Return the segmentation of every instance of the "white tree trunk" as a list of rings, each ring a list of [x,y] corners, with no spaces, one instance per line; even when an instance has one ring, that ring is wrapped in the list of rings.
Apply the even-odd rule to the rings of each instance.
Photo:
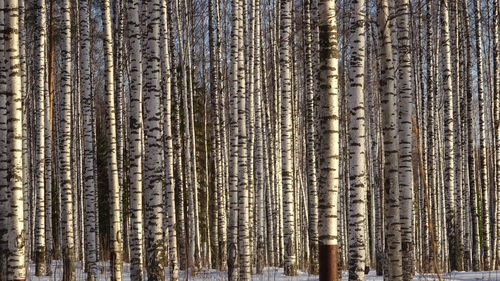
[[[64,0],[62,8],[62,14],[63,24],[61,34],[63,41],[62,47],[63,65],[61,76],[61,84],[62,92],[60,96],[61,111],[60,129],[61,133],[60,137],[59,166],[59,178],[61,197],[61,223],[63,259],[64,268],[63,281],[76,281],[75,258],[75,250],[73,222],[74,221],[73,206],[73,193],[74,192],[71,182],[71,173],[72,169],[71,160],[71,131],[72,127],[71,120],[71,97],[72,93],[71,80],[72,69],[71,50],[71,0]]]
[[[238,163],[238,133],[239,129],[238,122],[239,109],[238,111],[239,85],[239,75],[238,60],[243,54],[239,53],[239,41],[243,39],[239,37],[240,35],[238,31],[242,21],[239,11],[240,0],[232,0],[232,24],[233,22],[231,37],[231,82],[232,86],[230,98],[229,112],[230,118],[230,134],[229,173],[229,209],[227,257],[228,273],[228,277],[229,281],[237,281],[238,264],[237,262],[238,248]]]
[[[308,228],[310,259],[310,266],[309,271],[312,275],[318,273],[318,197],[317,168],[316,133],[317,129],[316,124],[315,92],[316,88],[315,84],[316,80],[313,71],[313,50],[317,50],[313,46],[313,40],[311,24],[311,12],[312,0],[304,0],[304,21],[305,53],[305,76],[306,84],[305,88],[306,94],[306,137],[307,181],[309,208],[309,224]]]
[[[8,254],[7,259],[7,280],[23,280],[26,278],[25,257],[25,245],[24,210],[23,183],[22,124],[23,120],[22,111],[22,87],[20,61],[19,57],[20,53],[19,32],[19,12],[17,0],[8,0],[4,2],[4,30],[10,30],[4,34],[4,50],[6,81],[6,85],[4,94],[6,97],[6,119],[11,121],[7,123],[7,147],[6,152],[8,151],[9,158],[6,162],[7,175],[6,180],[10,194],[7,194],[7,231],[8,243],[7,250]]]
[[[36,131],[37,146],[36,163],[36,214],[35,218],[36,222],[35,235],[35,260],[36,266],[35,275],[40,276],[45,275],[45,188],[45,111],[45,53],[46,25],[45,16],[46,12],[45,5],[45,0],[39,0],[37,4],[38,19],[37,26],[38,30],[35,36],[36,43],[36,75],[37,80],[35,93],[38,97],[37,102],[38,119],[36,122],[37,126]]]
[[[105,0],[103,13],[104,31],[105,70],[105,83],[107,120],[110,150],[109,155],[109,182],[111,194],[110,195],[110,218],[111,222],[110,237],[111,255],[110,259],[111,269],[111,280],[116,281],[120,281],[122,277],[122,242],[121,207],[120,209],[121,201],[118,168],[118,161],[116,120],[115,101],[114,76],[113,54],[112,41],[113,36],[110,9],[110,0]]]
[[[398,50],[399,68],[397,76],[399,103],[399,146],[400,150],[399,159],[399,166],[401,211],[400,216],[401,221],[403,276],[404,281],[408,281],[413,278],[414,270],[413,213],[413,185],[412,138],[412,123],[414,99],[412,93],[413,82],[412,77],[409,23],[410,9],[408,0],[398,0],[396,4]]]
[[[349,32],[352,40],[349,45],[350,52],[348,88],[349,123],[349,143],[350,163],[349,176],[350,180],[349,185],[349,207],[348,224],[349,258],[349,280],[364,280],[365,262],[367,255],[366,251],[367,247],[367,231],[366,227],[367,215],[367,198],[368,182],[366,148],[366,121],[364,88],[365,56],[365,0],[353,1],[353,8],[354,18],[350,25]]]
[[[385,276],[391,281],[402,280],[403,275],[402,270],[401,243],[400,210],[399,200],[400,194],[399,190],[398,163],[399,144],[398,137],[398,128],[397,99],[394,78],[395,80],[391,36],[388,21],[389,12],[387,0],[383,0],[379,3],[378,10],[378,23],[380,35],[380,64],[381,68],[380,81],[380,86],[382,110],[382,123],[384,147],[384,173],[383,177],[384,185],[384,214],[386,249],[388,271]]]
[[[338,250],[337,239],[337,214],[340,166],[339,165],[339,150],[340,146],[339,129],[339,104],[340,100],[338,78],[338,49],[336,17],[334,0],[320,0],[318,4],[319,16],[318,20],[319,26],[319,70],[319,128],[320,148],[318,154],[319,175],[318,190],[318,210],[319,218],[318,222],[319,254],[319,269],[320,281],[338,280],[337,261]]]
[[[45,106],[45,129],[45,199],[45,238],[46,250],[45,248],[46,255],[45,259],[46,263],[46,275],[48,276],[52,275],[52,259],[54,247],[53,239],[52,216],[52,191],[53,177],[52,170],[53,172],[52,155],[52,140],[51,117],[50,112],[51,108],[50,104],[48,86],[48,79],[45,79]]]
[[[174,171],[173,167],[174,165],[172,135],[172,97],[170,73],[171,73],[170,66],[169,38],[168,34],[169,30],[169,23],[167,19],[167,5],[166,0],[161,0],[161,28],[162,38],[161,42],[163,53],[163,74],[165,83],[164,112],[165,156],[166,177],[167,181],[166,200],[166,212],[168,231],[168,241],[169,248],[168,248],[170,272],[170,281],[178,281],[177,248],[176,221],[175,204],[175,184]]]
[[[141,35],[139,13],[139,0],[127,1],[128,31],[130,46],[129,52],[130,56],[130,122],[129,148],[130,152],[130,198],[131,224],[130,238],[131,270],[131,281],[141,281],[144,279],[143,272],[143,260],[144,256],[143,243],[143,195],[142,174],[143,140],[142,136],[144,127],[143,124],[143,114],[142,103],[143,97],[142,90],[143,86],[142,81],[142,63],[141,40]]]
[[[290,45],[291,47],[291,1],[287,0],[281,0],[280,46],[280,71],[281,97],[282,101],[281,106],[281,138],[282,148],[281,155],[282,161],[283,199],[284,250],[284,266],[285,274],[289,276],[293,276],[297,274],[297,270],[295,250],[295,241],[296,237],[295,228],[294,199],[293,159],[292,108],[292,97],[291,54]]]
[[[147,178],[145,182],[146,220],[146,246],[148,279],[156,281],[164,280],[164,262],[163,229],[162,225],[163,219],[163,215],[162,164],[163,158],[161,120],[160,121],[161,111],[160,101],[161,89],[160,84],[161,80],[160,73],[160,30],[161,8],[159,0],[148,1],[148,19],[149,29],[147,40],[147,48],[145,52],[146,64],[144,101],[145,135],[145,159],[144,166]]]
[[[450,259],[452,270],[456,269],[457,251],[456,236],[455,231],[456,227],[455,218],[455,172],[454,123],[453,98],[454,90],[452,86],[451,59],[451,49],[449,15],[449,5],[446,1],[442,1],[441,10],[441,24],[443,40],[443,56],[442,60],[443,78],[444,102],[444,138],[445,168],[444,182],[446,194],[446,218],[448,242],[449,251],[448,255]]]
[[[486,105],[483,81],[483,69],[482,46],[482,40],[481,3],[479,0],[474,0],[474,10],[476,30],[475,39],[476,44],[475,48],[476,64],[477,87],[479,110],[479,149],[480,181],[479,181],[482,194],[481,195],[482,200],[481,204],[482,222],[482,233],[481,235],[483,263],[483,270],[490,270],[491,266],[491,247],[490,226],[489,189],[487,157],[486,130]]]
[[[247,101],[245,69],[245,62],[244,27],[241,23],[238,27],[238,73],[237,71],[238,86],[237,90],[238,96],[238,174],[238,243],[239,273],[239,281],[247,281],[251,280],[251,273],[250,244],[249,237],[250,233],[249,218],[249,187],[248,182],[249,178],[248,171],[248,160],[247,153],[248,147],[247,143],[248,139],[247,130]],[[246,15],[242,12],[245,10],[242,5],[246,5],[245,1],[241,1],[242,3],[238,7],[238,18],[243,19]]]
[[[264,151],[264,127],[263,116],[262,89],[263,91],[262,83],[261,50],[262,52],[261,39],[261,21],[260,0],[255,0],[254,5],[256,18],[255,23],[255,54],[254,58],[255,70],[254,83],[255,99],[254,103],[255,113],[255,164],[256,208],[256,241],[255,239],[256,247],[255,257],[256,263],[256,274],[262,273],[265,262],[265,225],[265,199],[267,198],[265,195],[265,180]]]
[[[226,215],[227,209],[226,198],[227,198],[225,189],[227,181],[225,172],[227,164],[225,162],[223,142],[226,135],[225,120],[223,104],[225,98],[222,91],[222,83],[223,83],[220,64],[220,57],[221,41],[219,9],[219,0],[211,0],[209,4],[209,23],[211,74],[211,93],[214,99],[213,103],[215,112],[215,144],[213,150],[214,155],[215,177],[215,190],[217,206],[216,225],[216,231],[217,235],[215,243],[216,243],[219,251],[215,253],[218,270],[226,270],[227,254],[227,220]]]
[[[84,179],[84,201],[85,221],[84,225],[85,241],[85,258],[87,266],[87,281],[94,281],[97,274],[97,243],[98,239],[96,231],[96,219],[97,213],[95,208],[97,195],[96,190],[96,184],[94,180],[94,151],[95,143],[93,133],[93,125],[94,121],[93,110],[93,98],[91,90],[90,47],[90,9],[87,1],[82,1],[80,4],[79,28],[80,26],[80,50],[81,84],[80,86],[82,98],[83,127],[84,149],[83,155]]]
[[[21,76],[21,84],[20,88],[22,93],[22,121],[23,128],[22,133],[23,142],[22,146],[23,164],[23,192],[26,196],[26,198],[34,198],[33,190],[33,184],[34,180],[32,170],[34,166],[34,158],[32,153],[34,145],[34,133],[31,127],[28,129],[28,113],[34,110],[34,99],[28,97],[26,89],[26,58],[25,5],[25,0],[18,0],[18,17],[19,23],[18,27],[19,37],[19,57]],[[34,220],[35,208],[33,208],[28,200],[24,200],[24,207],[23,207],[25,231],[25,249],[32,249],[34,233]],[[32,258],[32,250],[27,250],[25,258],[27,260]]]
[[[496,42],[494,49],[494,75],[493,73],[494,89],[495,115],[496,125],[496,133],[495,137],[496,143],[496,172],[495,176],[496,180],[496,192],[494,204],[496,206],[495,221],[495,227],[493,230],[495,233],[493,244],[494,257],[492,263],[493,269],[500,269],[500,194],[500,45],[497,40],[500,40],[500,1],[496,0],[494,3],[494,12],[493,19],[494,25],[493,38],[492,42]]]
[[[186,269],[186,242],[184,203],[184,184],[182,155],[181,138],[181,132],[180,127],[181,123],[180,114],[180,100],[181,92],[177,85],[178,81],[176,68],[172,66],[172,84],[172,95],[174,99],[173,119],[174,127],[174,135],[179,136],[173,139],[174,153],[174,173],[176,176],[175,180],[176,190],[176,218],[179,232],[177,234],[180,257],[180,269]],[[172,65],[177,65],[175,49],[175,41],[170,39],[170,49],[172,52]],[[174,1],[167,1],[167,8],[168,18],[174,19],[174,15],[173,11]],[[174,25],[170,24],[170,34],[175,34]],[[174,2],[178,7],[178,0]],[[177,13],[177,22],[179,19]]]
[[[0,280],[3,281],[7,280],[7,264],[8,242],[8,219],[7,215],[10,205],[9,201],[10,195],[10,190],[8,186],[7,175],[7,171],[9,164],[7,145],[7,97],[6,93],[7,85],[7,69],[6,60],[2,59],[0,62]],[[6,52],[5,48],[4,31],[5,27],[4,18],[4,0],[0,0],[0,57],[5,58]]]

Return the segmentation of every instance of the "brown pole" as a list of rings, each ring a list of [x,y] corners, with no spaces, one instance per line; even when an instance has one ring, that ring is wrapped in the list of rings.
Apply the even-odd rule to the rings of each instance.
[[[319,248],[319,281],[335,281],[339,280],[338,267],[338,245],[324,245],[320,243]]]

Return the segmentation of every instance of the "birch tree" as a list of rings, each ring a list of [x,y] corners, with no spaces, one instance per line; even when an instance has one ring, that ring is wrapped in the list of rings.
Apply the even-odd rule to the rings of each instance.
[[[496,207],[495,220],[496,229],[492,231],[496,231],[495,238],[493,245],[494,257],[492,264],[496,269],[500,267],[500,209],[498,201],[500,198],[500,126],[500,44],[497,42],[500,38],[500,1],[496,0],[494,3],[493,23],[494,28],[492,41],[497,43],[494,46],[494,71],[493,75],[494,89],[495,115],[496,125],[496,132],[495,136],[496,144],[496,172],[495,176],[496,182],[496,202],[494,203]]]
[[[45,5],[45,0],[39,0],[37,4],[37,8],[39,16],[38,21],[38,31],[35,37],[37,51],[36,70],[37,82],[35,86],[36,87],[38,119],[37,122],[37,146],[36,165],[37,171],[36,175],[37,179],[36,186],[37,197],[36,220],[36,224],[35,245],[36,249],[35,258],[36,266],[35,275],[40,276],[45,275],[45,259],[46,255],[45,248],[45,165],[45,102],[45,42],[46,38]]]
[[[6,0],[4,3],[4,57],[6,62],[5,69],[7,70],[6,89],[5,93],[6,97],[7,122],[7,138],[9,158],[8,162],[7,175],[8,188],[10,191],[9,206],[7,211],[8,223],[8,245],[7,268],[7,280],[26,280],[25,255],[26,250],[24,241],[25,237],[24,218],[23,170],[22,137],[22,86],[20,62],[19,13],[19,5],[17,0]]]
[[[143,86],[142,81],[142,63],[141,40],[141,35],[139,13],[139,0],[131,0],[127,2],[127,23],[130,45],[130,114],[129,118],[130,130],[129,142],[130,156],[130,184],[131,236],[130,240],[131,264],[131,279],[134,281],[143,281],[143,259],[144,255],[143,244],[143,195],[142,191],[143,187],[142,175],[143,137],[143,116],[142,103],[143,95],[142,90]]]
[[[63,66],[61,70],[61,75],[60,116],[60,129],[61,133],[60,138],[59,164],[60,163],[59,178],[61,194],[61,222],[63,261],[64,268],[63,281],[76,281],[74,232],[73,193],[71,181],[71,132],[72,128],[71,115],[71,99],[72,95],[71,80],[72,69],[71,52],[71,1],[65,0],[62,7],[62,18],[63,22],[61,32],[63,42],[62,47],[62,60]]]
[[[147,260],[148,279],[158,281],[164,279],[163,261],[164,257],[162,222],[163,222],[163,215],[162,200],[163,196],[162,185],[162,160],[163,156],[162,151],[162,134],[160,118],[160,96],[161,92],[160,81],[160,26],[161,12],[159,0],[154,0],[147,3],[148,19],[148,26],[147,47],[145,51],[146,66],[145,71],[144,99],[145,139],[144,150],[145,156],[144,167],[147,179],[145,182],[145,198],[146,204],[145,208],[146,224],[147,225],[145,233]]]
[[[397,94],[399,98],[399,146],[400,150],[399,159],[399,176],[401,208],[400,217],[401,221],[403,280],[409,280],[413,279],[414,267],[413,210],[413,188],[414,182],[413,178],[412,137],[412,124],[414,100],[412,93],[413,87],[412,76],[410,38],[410,28],[409,24],[410,12],[410,3],[406,0],[398,0],[397,5],[396,14],[398,15],[397,22],[397,34],[399,66],[397,76],[397,84],[398,82]]]
[[[53,203],[52,188],[53,179],[52,148],[52,134],[50,118],[51,118],[50,111],[51,108],[48,91],[48,79],[45,79],[45,84],[44,91],[45,96],[44,100],[45,104],[45,127],[44,125],[45,133],[45,186],[45,236],[45,251],[46,255],[45,259],[46,265],[46,275],[49,276],[53,274],[51,266],[52,264],[52,258],[54,251],[53,235],[52,218],[53,213],[52,210]]]
[[[319,80],[319,124],[320,148],[318,154],[319,166],[318,205],[319,219],[318,223],[319,251],[319,275],[320,281],[330,281],[339,279],[337,265],[338,260],[337,229],[337,206],[339,183],[339,147],[340,143],[339,132],[339,103],[340,99],[338,81],[338,46],[336,17],[334,0],[319,0],[318,5],[319,15],[318,19],[319,27]]]
[[[94,103],[91,90],[90,47],[90,25],[89,21],[90,17],[88,1],[81,1],[80,6],[79,24],[80,30],[80,51],[81,83],[80,88],[82,92],[83,135],[84,141],[83,166],[85,171],[84,180],[85,180],[84,187],[84,199],[85,223],[84,227],[85,233],[85,258],[87,266],[87,281],[94,281],[97,273],[97,244],[98,238],[96,234],[96,217],[97,213],[95,209],[96,201],[96,184],[94,180],[94,154],[95,144],[93,132],[93,125],[94,121],[93,108]]]
[[[306,142],[307,164],[308,195],[309,205],[309,225],[308,229],[309,233],[310,271],[313,275],[318,272],[318,227],[317,223],[318,219],[318,195],[316,147],[316,131],[315,88],[315,78],[313,72],[313,49],[313,39],[311,23],[311,12],[312,0],[304,0],[304,18],[305,60],[306,68],[305,77],[306,81],[307,117],[306,123],[307,137]]]
[[[166,157],[165,162],[167,183],[166,198],[166,212],[168,228],[168,241],[169,248],[168,248],[170,271],[170,279],[173,281],[178,281],[177,248],[176,217],[175,206],[175,192],[174,188],[175,184],[174,171],[173,167],[174,163],[173,155],[174,156],[172,137],[172,101],[170,69],[169,33],[167,14],[167,4],[165,0],[161,0],[161,30],[162,38],[161,42],[163,53],[163,69],[165,85],[164,108],[164,117],[165,151]]]
[[[110,233],[111,255],[111,279],[115,281],[120,281],[122,277],[122,247],[121,210],[120,206],[121,197],[118,170],[118,162],[117,139],[114,82],[114,73],[112,39],[113,39],[110,6],[110,0],[105,0],[103,10],[104,36],[105,66],[105,82],[107,122],[108,127],[110,151],[109,152],[109,167],[110,199],[110,208],[111,226]]]
[[[218,253],[216,253],[219,269],[226,270],[227,254],[227,235],[226,200],[225,183],[227,183],[225,170],[227,165],[225,162],[223,143],[225,139],[225,125],[223,111],[222,105],[225,98],[222,92],[222,84],[223,86],[220,64],[220,58],[221,40],[219,10],[219,0],[211,0],[209,6],[209,25],[210,65],[210,75],[211,79],[210,84],[210,91],[214,99],[215,115],[215,145],[214,150],[216,195],[217,199],[217,236]]]
[[[402,280],[401,238],[399,192],[398,161],[398,140],[397,99],[395,85],[394,81],[395,77],[390,28],[388,20],[389,15],[388,0],[381,0],[378,4],[378,24],[381,44],[380,47],[380,86],[382,110],[382,124],[384,147],[384,214],[386,249],[388,264],[387,280]]]
[[[365,12],[366,6],[364,0],[357,0],[352,3],[354,18],[349,28],[349,32],[351,37],[350,52],[348,90],[350,120],[349,125],[349,139],[350,167],[349,174],[350,178],[349,189],[349,217],[348,221],[349,249],[349,280],[364,280],[364,276],[366,255],[367,231],[366,227],[367,213],[366,207],[367,201],[367,191],[368,183],[366,151],[366,128],[364,86],[365,58]]]
[[[454,196],[455,192],[453,184],[454,184],[455,171],[454,154],[454,131],[453,98],[453,93],[451,71],[451,55],[449,19],[449,13],[448,4],[446,1],[442,1],[441,8],[441,14],[443,41],[443,57],[442,61],[443,67],[443,81],[445,96],[444,106],[445,114],[445,118],[444,122],[445,128],[445,172],[446,208],[447,212],[446,214],[449,249],[449,256],[451,260],[451,265],[453,269],[457,269],[456,259],[456,255],[455,212]]]
[[[477,0],[472,2],[474,3],[474,10],[476,30],[475,39],[476,46],[475,51],[476,62],[477,84],[479,111],[479,137],[480,151],[479,155],[480,173],[480,181],[482,204],[481,212],[483,216],[482,219],[482,235],[483,261],[484,270],[490,270],[491,264],[491,253],[490,220],[489,195],[487,163],[486,132],[486,120],[485,97],[483,81],[483,69],[482,46],[482,34],[481,11],[481,2]]]
[[[248,170],[247,143],[248,139],[247,128],[247,98],[245,78],[245,63],[244,27],[243,25],[238,25],[238,65],[237,80],[238,78],[238,86],[237,90],[238,94],[238,159],[238,248],[239,276],[238,280],[243,281],[251,281],[250,237],[249,224],[249,190],[248,181],[249,177]],[[240,19],[246,16],[242,11],[246,10],[242,7],[247,4],[243,0],[237,11]]]
[[[265,186],[266,188],[265,180],[264,159],[265,155],[264,144],[264,126],[263,117],[264,113],[262,99],[262,94],[263,90],[262,83],[262,69],[261,60],[262,54],[261,35],[262,37],[261,21],[260,0],[255,0],[254,6],[256,19],[255,26],[255,54],[254,58],[255,72],[255,89],[255,101],[254,105],[255,109],[255,158],[256,198],[256,250],[255,254],[256,266],[256,273],[260,273],[263,271],[265,262],[265,226]]]
[[[176,177],[174,181],[176,186],[176,217],[178,228],[178,242],[180,257],[180,268],[186,268],[187,261],[186,254],[186,246],[185,215],[183,197],[184,199],[184,181],[183,172],[182,149],[181,144],[183,140],[179,137],[173,138],[174,153],[174,160],[175,164],[174,169],[174,173]],[[182,93],[177,85],[178,83],[176,67],[172,67],[172,94],[174,98],[173,118],[174,128],[173,134],[177,136],[181,135],[181,128],[180,130],[181,122],[180,115],[181,95]],[[172,65],[177,65],[175,46],[174,40],[170,40],[170,47],[172,59]],[[179,3],[173,3],[173,1],[167,1],[167,8],[168,18],[173,19],[174,15],[173,9],[174,5]],[[170,24],[170,34],[175,34],[174,25]],[[176,18],[177,23],[179,18],[177,13]]]
[[[231,82],[232,90],[229,108],[230,112],[230,134],[229,173],[229,210],[228,233],[227,255],[228,277],[229,281],[233,281],[237,280],[238,265],[237,260],[238,250],[237,246],[238,224],[238,148],[238,118],[239,112],[238,108],[239,82],[239,78],[238,74],[239,70],[238,58],[244,54],[239,53],[239,41],[243,39],[240,37],[239,26],[243,23],[239,12],[240,0],[232,0],[232,23],[233,23],[231,35]]]
[[[292,140],[293,136],[292,131],[292,97],[291,62],[291,40],[292,36],[291,31],[291,1],[287,0],[281,0],[280,13],[280,65],[281,105],[281,137],[282,149],[281,153],[282,163],[283,197],[284,250],[284,267],[286,275],[292,276],[297,274],[297,268],[295,250],[295,241],[296,237],[295,228],[294,199],[293,165],[292,161],[293,155]]]
[[[7,137],[7,75],[7,66],[5,44],[4,36],[5,24],[4,18],[5,14],[4,9],[4,0],[0,0],[0,52],[1,56],[0,65],[0,280],[6,280],[7,274],[8,232],[8,219],[7,215],[9,208],[9,201],[10,191],[7,179],[7,171],[9,163],[7,146],[8,142]]]
[[[476,191],[476,184],[477,180],[474,147],[473,137],[474,135],[473,114],[472,67],[471,38],[468,30],[471,23],[466,8],[465,1],[461,1],[462,15],[465,25],[468,27],[464,33],[466,44],[465,50],[466,52],[466,77],[465,81],[466,89],[466,103],[467,129],[466,127],[468,141],[467,146],[467,155],[468,183],[469,187],[466,194],[468,208],[468,212],[470,227],[469,225],[464,244],[469,244],[469,249],[466,250],[464,254],[466,260],[470,260],[470,264],[466,267],[476,271],[480,270],[479,251],[480,246],[479,235],[479,221]]]

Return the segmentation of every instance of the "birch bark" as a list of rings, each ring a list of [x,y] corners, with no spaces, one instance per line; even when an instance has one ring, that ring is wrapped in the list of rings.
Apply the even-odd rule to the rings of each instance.
[[[281,0],[280,15],[280,67],[281,103],[281,138],[282,148],[281,152],[282,168],[283,211],[284,255],[284,265],[285,275],[293,276],[297,274],[297,264],[295,252],[295,241],[296,237],[295,228],[294,199],[293,163],[292,105],[292,87],[291,64],[291,17],[291,0]]]
[[[175,197],[175,182],[173,165],[174,167],[174,159],[172,127],[172,102],[170,58],[169,45],[169,22],[167,16],[167,5],[166,0],[161,0],[161,40],[163,60],[163,67],[162,69],[165,83],[164,110],[164,125],[165,151],[166,183],[167,187],[166,194],[166,212],[168,232],[168,263],[170,267],[170,281],[177,281],[179,276],[177,260],[177,239],[176,226]]]
[[[144,169],[148,178],[145,187],[145,199],[146,203],[145,214],[147,227],[145,232],[148,279],[157,281],[164,280],[164,269],[163,226],[162,228],[163,217],[162,198],[163,200],[162,181],[162,161],[163,155],[162,140],[160,100],[161,91],[160,82],[160,50],[159,46],[160,40],[160,29],[161,9],[159,0],[154,0],[147,3],[149,31],[147,38],[147,47],[145,51],[145,56],[146,60],[144,94],[145,142],[144,146],[145,150],[145,154]]]
[[[309,227],[308,227],[310,259],[310,273],[314,274],[318,273],[318,192],[317,173],[316,126],[315,89],[316,91],[313,63],[313,42],[311,18],[311,0],[304,0],[304,26],[305,48],[305,60],[306,68],[305,72],[306,86],[306,118],[306,132],[307,174],[307,179],[309,211]]]
[[[46,14],[45,7],[45,0],[39,0],[37,3],[37,9],[38,19],[37,26],[38,30],[35,36],[36,52],[36,75],[37,80],[35,92],[37,96],[37,129],[36,138],[37,142],[36,169],[36,214],[35,218],[36,222],[35,237],[35,261],[36,265],[35,274],[37,276],[45,275],[45,259],[46,255],[45,248],[45,175],[45,88],[45,53],[46,25],[45,18]]]
[[[127,3],[127,21],[130,49],[129,48],[130,74],[130,111],[129,115],[130,133],[129,137],[130,163],[130,200],[131,220],[130,225],[131,229],[130,233],[131,273],[131,281],[141,281],[144,279],[143,266],[144,253],[143,244],[144,229],[143,216],[143,181],[142,177],[143,151],[143,117],[142,100],[143,100],[142,67],[141,36],[139,12],[139,0],[129,0]]]
[[[0,65],[0,280],[5,281],[7,277],[8,230],[8,215],[10,191],[8,187],[7,175],[7,171],[9,163],[7,146],[7,103],[6,105],[7,97],[7,72],[5,42],[4,37],[5,23],[4,18],[5,14],[4,9],[4,0],[0,0],[0,52],[1,56]]]
[[[453,92],[451,72],[451,43],[450,38],[449,9],[447,1],[442,1],[441,10],[441,24],[443,40],[443,56],[442,60],[443,68],[443,83],[445,96],[444,105],[445,117],[444,121],[445,137],[444,141],[445,157],[445,176],[444,180],[446,193],[446,213],[449,254],[452,270],[457,268],[456,244],[455,223],[455,194],[454,185],[455,181],[454,144],[454,124],[453,101]]]
[[[481,196],[482,200],[481,204],[482,224],[482,238],[483,270],[490,270],[491,266],[491,254],[490,219],[488,175],[486,137],[486,126],[485,97],[483,81],[483,68],[482,43],[483,37],[482,33],[481,12],[481,2],[477,0],[473,1],[476,29],[475,40],[476,45],[475,48],[477,81],[477,85],[479,110],[479,150],[480,180]]]
[[[238,112],[239,76],[238,60],[241,55],[239,52],[239,41],[243,39],[239,35],[238,29],[242,22],[239,11],[240,0],[232,0],[232,23],[233,23],[231,35],[231,83],[232,89],[229,108],[230,122],[230,132],[229,173],[229,209],[227,257],[228,275],[229,281],[233,281],[237,280],[238,265],[237,260],[238,250],[237,246],[238,224],[238,130],[238,120],[239,110]]]
[[[398,0],[396,7],[397,21],[397,32],[399,68],[397,80],[398,85],[399,107],[399,146],[400,150],[399,163],[399,170],[401,217],[402,252],[403,268],[403,280],[412,280],[414,273],[414,264],[413,211],[413,188],[414,182],[413,178],[412,137],[412,123],[414,103],[413,91],[410,40],[410,28],[409,24],[410,12],[410,4],[408,0]]]
[[[96,232],[96,218],[97,214],[95,209],[96,199],[96,185],[94,179],[94,151],[95,143],[93,133],[93,126],[94,120],[92,108],[94,104],[91,89],[90,49],[90,25],[89,21],[90,17],[88,1],[82,1],[80,4],[79,28],[80,26],[80,50],[81,84],[80,86],[82,99],[83,119],[83,131],[84,145],[83,162],[85,174],[83,175],[85,181],[84,186],[85,190],[84,195],[85,225],[84,224],[85,240],[85,256],[87,267],[87,281],[94,281],[97,273],[97,250],[96,246],[98,239]]]
[[[74,230],[73,228],[74,222],[73,204],[77,203],[73,201],[73,190],[71,182],[71,173],[72,169],[71,162],[71,133],[72,127],[71,120],[71,105],[72,91],[71,76],[72,72],[71,39],[71,0],[64,0],[62,8],[62,15],[63,23],[61,33],[63,39],[62,50],[63,67],[61,71],[61,84],[62,92],[60,96],[60,132],[59,171],[59,179],[61,195],[61,221],[63,265],[63,281],[76,281],[75,254]]]
[[[8,188],[10,191],[9,206],[7,211],[8,223],[8,245],[7,268],[7,280],[26,280],[25,255],[26,251],[25,246],[24,209],[23,178],[23,154],[22,150],[23,142],[22,133],[23,127],[22,102],[23,98],[22,93],[22,71],[20,63],[20,43],[19,4],[17,0],[6,0],[4,3],[4,20],[5,24],[4,35],[4,56],[6,63],[5,68],[7,76],[5,93],[6,97],[6,105],[7,121],[7,148],[9,155],[7,170],[7,176]]]
[[[319,219],[318,223],[319,245],[319,275],[320,281],[330,281],[339,279],[337,265],[338,259],[337,232],[337,211],[340,167],[339,162],[340,155],[339,148],[340,144],[339,129],[339,104],[340,100],[338,78],[338,46],[336,17],[334,0],[319,0],[318,6],[319,42],[319,125],[320,147],[318,155],[319,164],[318,207]]]
[[[366,8],[364,0],[355,0],[352,4],[354,18],[349,27],[349,32],[352,40],[349,45],[350,51],[348,82],[349,136],[349,152],[350,156],[349,163],[349,215],[348,222],[349,256],[349,280],[364,280],[364,276],[366,255],[367,231],[366,227],[367,213],[366,209],[368,182],[366,150],[366,121],[364,88],[365,56],[365,24]]]
[[[118,150],[117,139],[115,102],[114,73],[112,40],[112,28],[110,6],[110,0],[105,0],[103,13],[104,31],[105,70],[105,83],[106,101],[107,123],[108,127],[110,151],[109,170],[109,181],[111,194],[110,203],[111,228],[110,231],[111,255],[110,259],[111,267],[111,280],[116,281],[120,281],[122,277],[122,238],[121,211],[121,196],[118,169]]]
[[[380,86],[382,110],[382,124],[384,147],[384,214],[386,249],[388,262],[387,269],[387,279],[393,281],[398,280],[402,280],[403,275],[402,268],[401,245],[400,208],[399,199],[400,193],[399,188],[398,165],[399,161],[398,156],[399,151],[397,109],[397,97],[394,80],[395,78],[391,36],[388,19],[389,13],[388,4],[388,0],[381,0],[378,5],[378,24],[380,35],[380,63],[381,71],[379,84]]]

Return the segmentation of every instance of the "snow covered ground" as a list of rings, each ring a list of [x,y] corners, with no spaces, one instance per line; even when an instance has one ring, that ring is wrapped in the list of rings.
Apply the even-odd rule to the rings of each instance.
[[[291,277],[283,275],[283,269],[279,268],[267,268],[263,274],[253,276],[253,280],[258,281],[318,281],[318,276],[301,272],[298,276]],[[470,281],[500,281],[500,271],[489,271],[487,272],[453,272],[441,275],[441,280]],[[207,272],[199,273],[194,276],[186,276],[185,272],[180,273],[180,280],[183,281],[189,280],[194,281],[227,281],[227,273],[213,270]],[[34,265],[31,263],[29,270],[29,276],[28,280],[35,281],[57,281],[62,280],[62,264],[59,260],[53,263],[53,276],[49,277],[38,277],[34,276]],[[109,266],[102,263],[99,267],[98,281],[105,281],[109,280]],[[436,275],[424,274],[414,277],[414,281],[440,280]],[[375,272],[371,271],[364,279],[375,281],[383,281],[383,276],[376,276]],[[77,281],[85,281],[86,274],[81,269],[80,264],[77,264]],[[123,270],[123,281],[130,281],[130,268],[128,264],[125,264]],[[347,280],[347,272],[343,272],[342,280]],[[165,274],[168,275],[168,269]]]

